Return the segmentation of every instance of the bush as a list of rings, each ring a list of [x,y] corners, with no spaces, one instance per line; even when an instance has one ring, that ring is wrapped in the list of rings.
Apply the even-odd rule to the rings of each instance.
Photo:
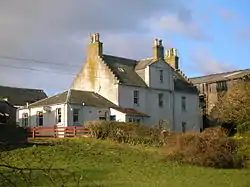
[[[116,141],[120,143],[128,143],[134,145],[140,144],[155,145],[159,145],[161,142],[160,130],[155,128],[151,128],[144,125],[140,125],[135,123],[130,123],[111,121],[98,121],[94,122],[87,122],[86,124],[87,128],[89,128],[92,136],[98,139],[110,139]]]
[[[168,158],[181,163],[186,163],[199,166],[221,168],[240,168],[244,166],[244,160],[238,153],[238,148],[239,148],[238,144],[235,140],[228,138],[223,130],[219,128],[214,128],[212,129],[208,129],[202,133],[198,134],[188,134],[190,133],[176,135],[172,137],[168,137],[167,144],[167,149],[172,151],[168,153]]]
[[[250,131],[250,121],[246,121],[248,122],[244,122],[243,124],[239,125],[237,125],[237,132],[241,134],[246,133],[244,132]]]
[[[0,140],[1,144],[16,144],[23,143],[27,142],[27,133],[25,129],[16,125],[12,124],[1,124],[0,127]]]

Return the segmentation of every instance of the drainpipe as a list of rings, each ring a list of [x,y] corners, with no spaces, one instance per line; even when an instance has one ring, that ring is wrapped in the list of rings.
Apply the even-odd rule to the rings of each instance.
[[[67,95],[66,101],[64,105],[64,123],[67,124],[63,126],[69,126],[68,111],[69,106],[68,108],[68,106],[70,97],[71,95],[71,89],[69,89]],[[65,117],[67,114],[67,120],[66,122]]]
[[[173,111],[173,131],[175,131],[175,106],[176,108],[175,103],[175,92],[173,91],[172,93],[173,97],[172,97]]]
[[[30,109],[29,105],[27,105],[29,113],[27,114],[29,114],[28,117],[29,117],[28,120],[28,126],[32,127],[30,126],[32,126],[31,121],[32,117],[31,119],[31,107]],[[27,104],[28,104],[28,103],[27,102]]]

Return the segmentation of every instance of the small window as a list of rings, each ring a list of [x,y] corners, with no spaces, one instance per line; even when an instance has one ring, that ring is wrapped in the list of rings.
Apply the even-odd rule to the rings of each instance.
[[[182,133],[185,133],[186,131],[186,122],[182,122],[181,126],[182,124]]]
[[[112,121],[116,121],[116,115],[110,115],[110,120]]]
[[[57,123],[60,123],[62,121],[61,118],[62,117],[61,112],[61,108],[57,108],[56,111],[56,117]]]
[[[23,127],[27,127],[28,125],[28,113],[23,113],[22,116],[22,125]]]
[[[43,126],[43,112],[38,111],[37,113],[36,120],[36,125],[39,126]]]
[[[118,66],[118,70],[121,72],[125,72],[125,70],[123,68],[119,67]]]
[[[182,111],[186,111],[186,98],[187,97],[183,96],[181,98],[181,105]]]
[[[162,84],[164,80],[163,79],[163,70],[159,70],[160,76],[160,81]]]
[[[129,118],[129,122],[133,122],[132,118]]]
[[[141,121],[142,120],[138,119],[136,121],[139,125]]]
[[[75,122],[79,122],[79,109],[73,109],[73,120],[74,124]]]
[[[134,91],[134,104],[139,105],[139,91]]]
[[[164,94],[160,93],[158,95],[158,103],[159,107],[163,107],[163,95]]]

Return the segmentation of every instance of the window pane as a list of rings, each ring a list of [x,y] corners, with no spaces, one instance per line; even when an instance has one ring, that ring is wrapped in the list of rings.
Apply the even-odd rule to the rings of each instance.
[[[181,106],[183,111],[187,110],[186,109],[186,97],[182,97],[181,100]]]
[[[79,120],[79,109],[73,109],[73,122],[78,122]]]
[[[134,104],[137,104],[138,106],[139,102],[139,91],[134,91]]]
[[[160,70],[160,82],[163,82],[163,70]]]
[[[158,95],[158,104],[161,108],[163,105],[163,94],[161,93],[159,94]]]

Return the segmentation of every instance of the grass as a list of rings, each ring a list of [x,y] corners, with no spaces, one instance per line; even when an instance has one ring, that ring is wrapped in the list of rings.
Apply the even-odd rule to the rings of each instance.
[[[22,174],[15,172],[11,169],[1,168],[0,182],[2,186],[11,186],[10,184],[4,183],[3,176],[10,178],[14,184],[18,183],[17,187],[28,186],[28,182],[19,177],[24,176],[34,182],[29,186],[64,186],[88,186],[107,186],[111,187],[126,186],[141,186],[150,187],[157,186],[180,187],[184,186],[189,187],[208,187],[212,186],[217,187],[250,187],[250,169],[232,170],[228,170],[198,167],[174,164],[167,161],[159,148],[148,148],[140,146],[132,146],[121,144],[117,144],[113,142],[90,139],[86,138],[71,138],[73,139],[54,140],[55,145],[42,145],[19,149],[1,153],[1,157],[0,164],[7,164],[15,167],[24,168],[43,168],[46,170],[28,170]],[[58,171],[54,169],[63,169]]]

